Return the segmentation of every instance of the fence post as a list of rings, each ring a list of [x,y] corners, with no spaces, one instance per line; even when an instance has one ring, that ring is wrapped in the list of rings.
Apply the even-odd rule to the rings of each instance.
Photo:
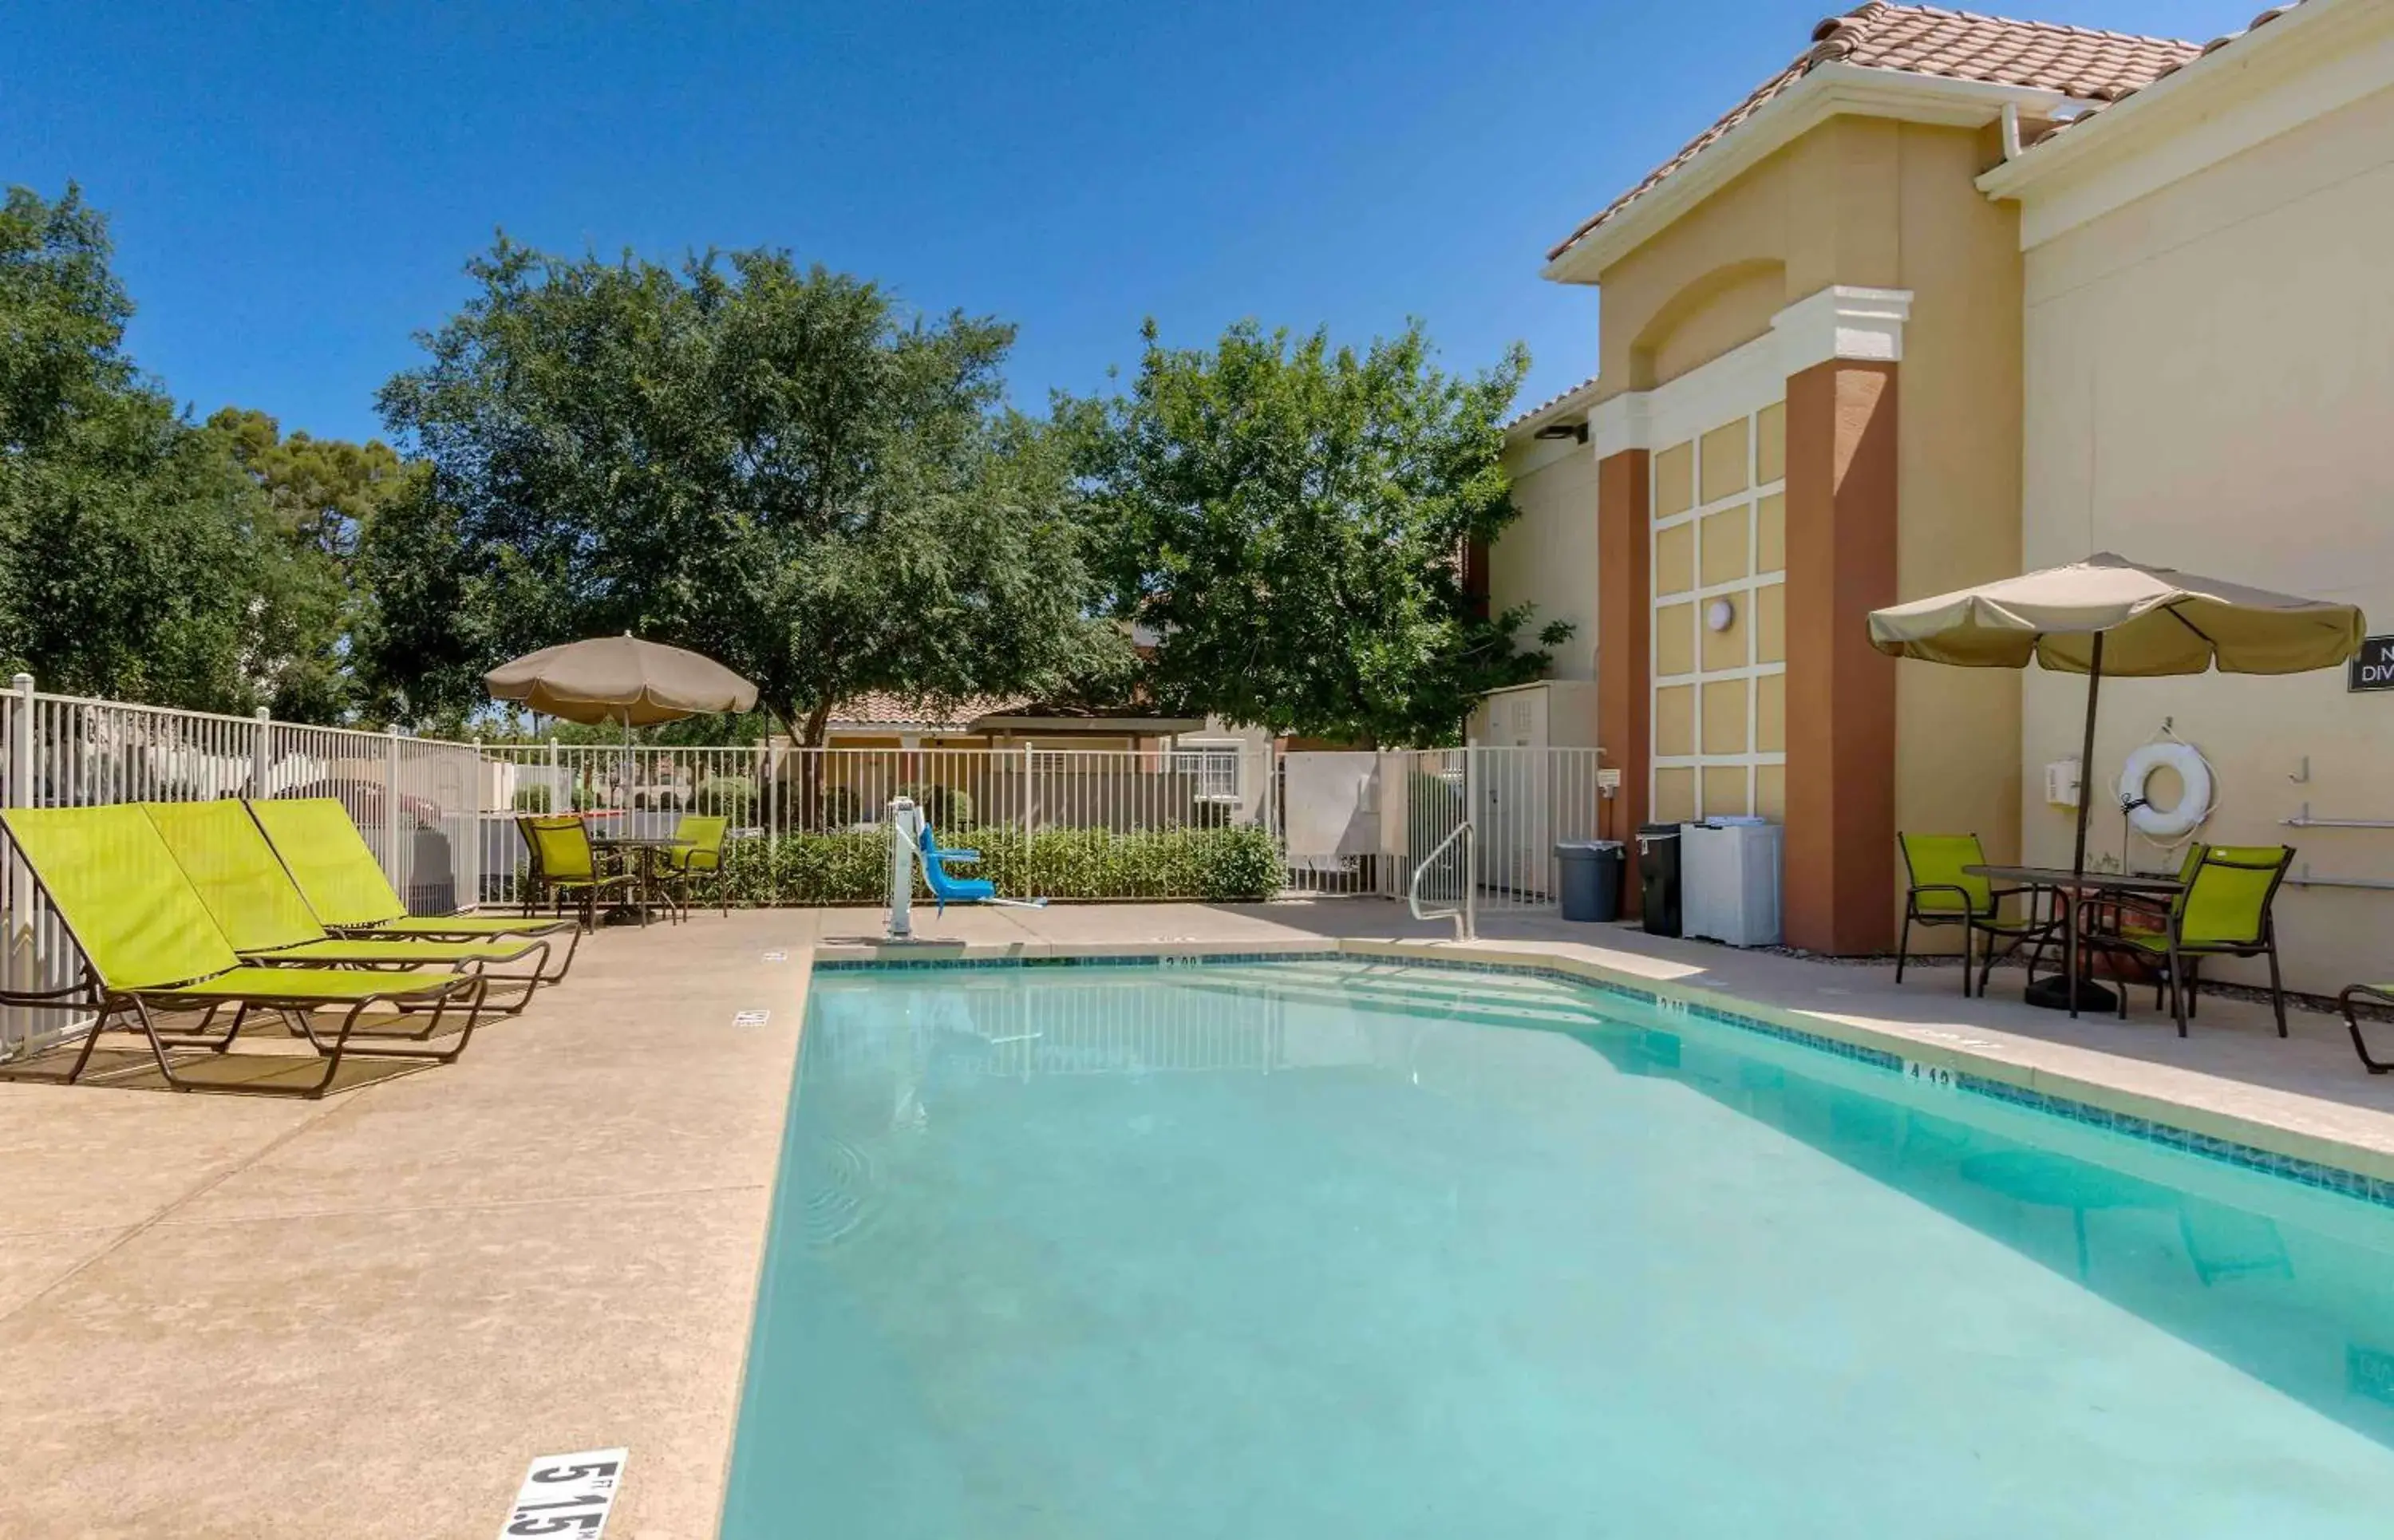
[[[7,903],[5,917],[5,976],[10,988],[28,991],[38,987],[41,970],[35,952],[37,932],[30,880],[11,860],[5,876]],[[35,703],[35,680],[30,673],[19,672],[11,679],[14,699],[8,721],[7,801],[9,808],[33,807],[39,779],[33,761]],[[0,1020],[0,1061],[14,1058],[33,1037],[34,1013],[12,1007]]]
[[[1033,834],[1034,812],[1034,749],[1027,739],[1023,746],[1024,761],[1022,789],[1022,808],[1024,848],[1023,854],[1022,896],[1029,897],[1038,892],[1032,875],[1033,852]]]
[[[482,737],[477,732],[469,741],[473,752],[471,802],[468,811],[468,839],[472,851],[469,871],[471,897],[458,906],[478,913],[486,900],[485,860],[487,855],[483,792],[486,776],[494,785],[501,778],[489,773]]]
[[[1465,912],[1465,935],[1476,938],[1476,893],[1480,858],[1480,839],[1479,790],[1481,770],[1480,749],[1476,740],[1467,740],[1465,753],[1466,820],[1472,831],[1465,840],[1464,889],[1462,900]]]
[[[403,900],[413,898],[407,892],[401,862],[400,834],[400,730],[395,723],[387,728],[385,783],[385,841],[387,867]]]
[[[547,794],[549,804],[546,812],[555,815],[572,810],[572,798],[564,793],[559,782],[559,749],[558,741],[553,735],[547,742]]]
[[[262,705],[254,709],[253,716],[256,725],[253,742],[253,765],[251,780],[251,796],[261,799],[271,796],[268,782],[271,762],[270,741],[271,731],[270,708]]]

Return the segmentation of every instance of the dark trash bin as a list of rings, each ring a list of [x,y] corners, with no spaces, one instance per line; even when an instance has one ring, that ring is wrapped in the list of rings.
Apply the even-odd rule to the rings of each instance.
[[[1559,842],[1554,848],[1559,869],[1559,906],[1562,918],[1576,922],[1610,922],[1618,918],[1624,862],[1624,846],[1616,840]]]
[[[1681,829],[1677,823],[1648,823],[1639,825],[1638,837],[1643,928],[1649,934],[1676,937],[1681,935]]]

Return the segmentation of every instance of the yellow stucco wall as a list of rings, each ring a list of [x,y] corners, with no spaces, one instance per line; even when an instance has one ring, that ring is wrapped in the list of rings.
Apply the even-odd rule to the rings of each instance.
[[[1665,383],[1767,332],[1776,311],[1831,284],[1907,289],[1913,296],[1899,377],[1899,590],[1910,599],[2020,570],[2020,269],[2016,209],[1986,200],[1973,181],[1996,154],[1990,132],[1848,116],[1830,119],[1748,170],[1602,271],[1601,399]],[[1899,828],[1978,833],[1997,860],[2019,849],[2020,682],[2014,676],[1904,665],[1898,683],[1896,816]],[[1658,576],[1674,553],[1657,551]],[[1658,460],[1656,487],[1671,481]],[[1657,666],[1668,639],[1657,637]]]
[[[2024,559],[2032,567],[2076,559],[2097,549],[2365,607],[2377,631],[2394,630],[2394,293],[2385,254],[2394,250],[2394,91],[2383,91],[2116,208],[2030,251],[2026,257]],[[2394,694],[2348,694],[2340,672],[2276,678],[2225,676],[2106,682],[2094,767],[2093,849],[2117,856],[2123,825],[2108,804],[2124,757],[2168,720],[2214,764],[2220,799],[2203,836],[2220,843],[2294,844],[2317,874],[2394,879],[2394,832],[2285,827],[2307,802],[2315,816],[2394,820]],[[2394,918],[2394,893],[2297,888],[2281,898],[2280,927],[2291,986],[2322,993],[2389,972],[2383,931]],[[2068,859],[2071,816],[2042,799],[2042,766],[2077,754],[2084,681],[2032,672],[2024,678],[2023,826],[2032,857]],[[2139,839],[2130,849],[2138,865],[2163,859]],[[2218,967],[2220,977],[2259,978],[2254,967]]]
[[[1489,552],[1491,601],[1498,611],[1526,602],[1535,611],[1518,640],[1525,649],[1537,647],[1536,632],[1558,619],[1573,625],[1572,637],[1554,650],[1548,678],[1591,680],[1595,676],[1597,580],[1597,469],[1587,445],[1535,441],[1507,453],[1506,463],[1514,477],[1512,496],[1520,517],[1502,533]]]

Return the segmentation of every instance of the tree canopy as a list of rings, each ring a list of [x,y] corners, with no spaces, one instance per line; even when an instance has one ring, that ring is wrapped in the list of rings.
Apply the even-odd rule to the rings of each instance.
[[[1122,646],[1094,617],[1069,454],[1047,427],[1002,409],[1002,370],[1013,330],[985,318],[910,315],[878,286],[764,249],[694,257],[676,269],[636,258],[550,257],[503,239],[468,267],[479,292],[445,326],[423,338],[428,361],[389,381],[379,398],[388,428],[430,467],[418,492],[366,525],[360,561],[375,600],[362,637],[369,666],[410,717],[433,717],[480,701],[480,673],[511,654],[585,636],[627,631],[706,652],[757,682],[761,703],[805,742],[818,742],[835,704],[869,690],[942,703],[976,693],[1062,691]]]
[[[1145,676],[1161,706],[1310,736],[1398,744],[1451,743],[1480,691],[1537,678],[1549,654],[1519,650],[1512,638],[1532,618],[1525,609],[1491,616],[1467,585],[1467,556],[1516,516],[1501,461],[1503,417],[1528,361],[1518,348],[1488,373],[1462,379],[1434,369],[1419,325],[1361,353],[1246,322],[1230,328],[1212,349],[1168,349],[1149,322],[1140,371],[1127,397],[1059,402],[1059,415],[1078,446],[1111,610],[1154,639]],[[1548,647],[1569,636],[1559,624],[1540,633]]]

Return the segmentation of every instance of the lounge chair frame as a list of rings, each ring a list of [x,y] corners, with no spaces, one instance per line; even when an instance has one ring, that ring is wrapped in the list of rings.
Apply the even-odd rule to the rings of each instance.
[[[2394,984],[2358,983],[2347,987],[2336,998],[2358,1057],[2371,1074],[2394,1073],[2394,1061],[2381,1060],[2370,1054],[2355,1007],[2361,1001],[2394,1007]]]

